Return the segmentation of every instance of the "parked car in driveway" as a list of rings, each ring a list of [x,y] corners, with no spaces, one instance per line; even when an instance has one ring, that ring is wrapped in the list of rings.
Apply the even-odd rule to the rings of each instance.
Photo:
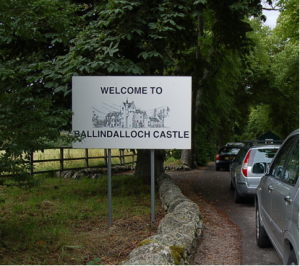
[[[240,151],[241,147],[237,146],[228,147],[230,146],[226,147],[224,147],[219,150],[217,155],[216,156],[216,162],[215,160],[216,166],[216,171],[218,171],[222,168],[224,168],[229,169],[230,165],[235,158],[239,151]]]
[[[255,199],[256,211],[256,242],[259,247],[267,247],[272,244],[282,259],[284,264],[297,265],[299,262],[299,178],[299,129],[290,134],[287,138],[275,156],[267,172],[262,178],[258,187]]]
[[[236,203],[242,203],[245,197],[254,197],[256,193],[256,190],[261,178],[266,171],[268,165],[271,161],[279,148],[280,145],[267,145],[253,144],[249,144],[242,147],[236,158],[233,162],[230,168],[230,189],[234,190],[234,199]]]

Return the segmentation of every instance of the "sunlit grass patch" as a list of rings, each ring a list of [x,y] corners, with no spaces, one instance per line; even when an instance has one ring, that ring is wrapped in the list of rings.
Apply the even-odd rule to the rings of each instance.
[[[52,160],[54,159],[59,160],[63,152],[63,159],[75,159],[73,160],[64,160],[64,169],[69,169],[73,168],[86,167],[86,162],[85,158],[86,154],[86,149],[80,149],[64,148],[61,154],[61,149],[47,149],[43,151],[45,152],[40,151],[34,153],[34,160]],[[92,158],[88,160],[90,167],[98,167],[96,166],[102,167],[106,165],[106,161],[104,157],[108,155],[106,154],[104,149],[88,149],[87,151],[89,157],[102,157],[104,158]],[[38,162],[34,163],[35,171],[60,170],[60,161],[51,161],[49,162]],[[111,157],[112,155],[111,161],[112,165],[120,164],[119,153],[119,149],[111,149]],[[125,155],[130,155],[125,157],[125,163],[132,163],[133,161],[132,154],[130,150],[125,149],[124,151]],[[74,158],[81,158],[77,160]]]
[[[164,165],[169,165],[167,166],[176,165],[182,165],[182,164],[180,160],[181,159],[176,159],[173,157],[168,157],[166,161],[165,160]]]

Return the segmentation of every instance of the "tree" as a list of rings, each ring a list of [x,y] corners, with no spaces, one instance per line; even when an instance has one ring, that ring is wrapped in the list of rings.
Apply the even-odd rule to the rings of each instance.
[[[252,46],[251,40],[247,37],[246,33],[252,31],[247,17],[253,16],[265,19],[262,15],[260,2],[243,1],[243,3],[232,1],[201,1],[201,7],[198,13],[198,31],[199,35],[196,47],[196,56],[189,59],[193,67],[189,70],[193,76],[193,104],[194,108],[193,129],[193,135],[196,136],[201,132],[206,132],[199,140],[197,144],[194,138],[192,151],[184,150],[182,154],[182,162],[193,167],[197,166],[196,157],[196,147],[205,142],[210,146],[211,152],[216,142],[224,142],[233,130],[237,122],[233,119],[231,124],[229,117],[236,115],[239,111],[233,104],[240,96],[240,90],[244,91],[240,81],[240,67],[245,65],[245,57],[249,52]],[[237,96],[235,101],[232,93],[235,92]],[[222,140],[216,136],[225,136]],[[229,134],[227,136],[223,135],[225,131]],[[208,111],[212,114],[208,117]],[[203,131],[199,127],[205,128]]]
[[[67,94],[71,91],[70,84],[71,76],[78,75],[164,75],[168,69],[176,68],[176,67],[182,56],[181,51],[188,49],[195,38],[193,19],[190,14],[192,9],[192,1],[109,1],[97,13],[95,20],[91,21],[87,27],[72,41],[72,46],[68,54],[57,58],[49,67],[53,73],[46,73],[46,78],[61,75],[61,85],[59,89],[63,91]],[[135,173],[139,176],[144,176],[146,180],[150,178],[150,171],[146,171],[150,163],[149,151],[138,151],[138,165]],[[157,169],[163,170],[163,159],[156,161]],[[161,150],[156,158],[163,158],[164,156]],[[96,7],[90,13],[95,13]]]
[[[281,41],[285,41],[289,40],[289,42],[294,43],[299,43],[299,2],[295,0],[279,0],[278,5],[280,9],[280,15],[279,15],[276,28],[275,27],[274,32]]]
[[[242,83],[238,79],[240,68],[244,63],[244,55],[248,53],[252,44],[246,33],[252,30],[246,17],[252,16],[261,17],[261,6],[259,0],[231,1],[181,0],[135,1],[115,0],[83,3],[80,7],[72,2],[58,0],[54,1],[42,0],[29,1],[23,0],[16,3],[11,0],[5,0],[0,3],[1,11],[4,15],[0,26],[1,36],[8,36],[1,39],[1,69],[4,82],[1,86],[1,93],[4,97],[3,105],[5,112],[1,114],[5,122],[2,127],[2,147],[9,151],[20,137],[15,132],[27,132],[27,140],[33,140],[26,147],[20,142],[14,155],[20,158],[23,151],[27,152],[46,147],[47,140],[57,138],[61,129],[70,129],[71,77],[77,75],[190,75],[193,79],[193,113],[192,124],[193,136],[190,166],[194,168],[196,159],[196,133],[200,126],[206,137],[212,132],[211,142],[217,139],[217,134],[225,127],[232,130],[235,124],[230,122],[234,102],[240,98],[239,87]],[[22,124],[22,115],[12,116],[13,108],[20,106],[21,100],[25,108],[19,107],[27,118],[37,116],[33,121],[29,120]],[[215,119],[217,123],[216,129],[210,124],[210,119]],[[139,160],[145,166],[149,165],[149,160]],[[146,152],[139,152],[139,157],[148,156]],[[144,167],[139,167],[136,174],[140,175]],[[215,112],[210,104],[217,107]],[[162,169],[162,159],[158,168]],[[206,113],[210,113],[209,117],[205,117]],[[201,125],[203,120],[207,126]],[[2,167],[6,172],[10,169]],[[30,131],[25,125],[30,125]]]
[[[253,137],[254,138],[268,130],[271,130],[284,139],[290,132],[299,127],[299,42],[298,38],[299,30],[298,14],[299,6],[294,0],[289,1],[279,1],[278,5],[281,9],[276,28],[272,30],[270,28],[261,26],[259,21],[252,21],[252,25],[255,30],[250,37],[256,43],[255,48],[248,57],[249,67],[246,72],[247,90],[251,101],[252,109],[249,124],[244,133],[244,135]],[[252,127],[254,122],[253,117],[260,122],[255,125],[260,125],[260,129],[256,126]],[[259,134],[255,136],[254,132]],[[260,110],[264,111],[258,112]]]
[[[60,135],[60,130],[68,128],[71,120],[71,110],[64,106],[70,107],[70,102],[60,95],[54,94],[55,78],[46,83],[42,73],[46,70],[45,65],[58,55],[65,54],[69,41],[77,34],[81,21],[75,14],[80,10],[69,2],[57,0],[53,1],[29,0],[14,1],[10,0],[2,0],[0,4],[0,62],[0,76],[1,80],[0,89],[0,147],[6,151],[0,155],[0,172],[1,176],[8,172],[14,173],[13,178],[8,179],[0,177],[0,182],[8,184],[31,185],[35,182],[28,173],[30,167],[27,162],[30,158],[30,153],[37,150],[43,150],[49,141],[57,139]]]
[[[264,104],[260,104],[262,105],[257,105],[254,107],[250,107],[251,112],[250,113],[247,125],[244,131],[244,134],[241,136],[243,140],[254,140],[258,138],[258,137],[262,135],[270,129],[269,126],[268,119],[269,121],[270,113],[269,106]]]

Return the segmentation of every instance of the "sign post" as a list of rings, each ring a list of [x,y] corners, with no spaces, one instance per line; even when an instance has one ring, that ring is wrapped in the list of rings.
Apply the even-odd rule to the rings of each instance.
[[[111,149],[108,149],[108,181],[108,203],[109,219],[109,226],[112,226],[112,187],[111,182],[112,184],[111,177]]]
[[[155,219],[155,162],[154,151],[155,150],[151,149],[151,220],[154,225]]]
[[[154,212],[154,186],[155,182],[154,149],[191,149],[191,77],[165,76],[113,76],[109,77],[97,76],[72,76],[72,107],[73,113],[72,126],[73,134],[83,141],[73,143],[73,148],[98,148],[109,149],[108,172],[109,222],[111,226],[111,149],[151,149],[151,189],[152,223],[155,219]]]

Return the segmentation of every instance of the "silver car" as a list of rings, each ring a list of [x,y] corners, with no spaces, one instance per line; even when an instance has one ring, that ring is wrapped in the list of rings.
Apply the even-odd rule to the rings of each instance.
[[[236,203],[242,203],[245,197],[254,197],[256,193],[256,190],[261,178],[266,171],[267,165],[271,162],[273,158],[280,146],[275,144],[269,145],[262,145],[258,144],[256,145],[250,144],[252,145],[246,145],[242,147],[237,156],[230,167],[230,189],[234,190],[234,199]]]
[[[299,264],[299,179],[299,130],[296,130],[287,138],[274,158],[267,172],[262,178],[258,187],[255,199],[256,211],[256,242],[259,247],[268,247],[272,243],[282,260],[284,264]]]

